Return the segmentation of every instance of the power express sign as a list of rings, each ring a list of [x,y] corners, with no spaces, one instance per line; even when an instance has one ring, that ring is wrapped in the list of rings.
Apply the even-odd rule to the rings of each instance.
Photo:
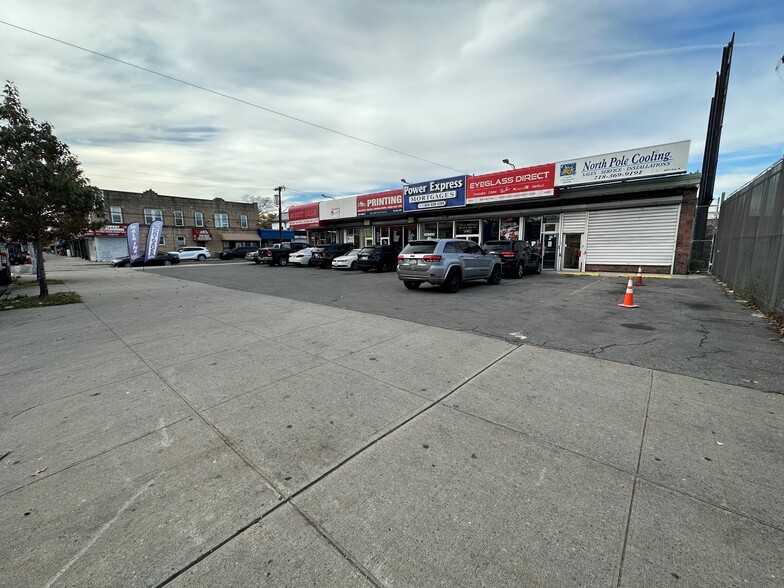
[[[403,186],[403,208],[404,212],[426,211],[436,209],[459,207],[466,206],[466,176],[455,177],[407,185]]]

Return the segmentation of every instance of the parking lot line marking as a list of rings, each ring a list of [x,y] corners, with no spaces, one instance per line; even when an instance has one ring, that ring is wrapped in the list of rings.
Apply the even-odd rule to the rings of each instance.
[[[596,281],[598,282],[593,282],[586,285],[574,291],[569,294],[570,296],[574,294],[578,293],[583,290],[592,286],[600,282]]]

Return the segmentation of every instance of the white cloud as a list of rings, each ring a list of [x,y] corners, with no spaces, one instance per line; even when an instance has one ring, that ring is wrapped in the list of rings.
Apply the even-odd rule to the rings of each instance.
[[[334,195],[367,192],[398,185],[401,177],[414,181],[455,175],[451,168],[479,173],[500,169],[502,157],[526,165],[686,139],[692,139],[691,170],[699,169],[715,72],[733,30],[737,34],[716,192],[773,162],[783,151],[784,121],[779,114],[784,85],[772,70],[784,51],[780,36],[784,18],[772,2],[753,2],[740,7],[727,0],[704,5],[691,2],[628,3],[619,1],[570,3],[497,1],[381,2],[351,0],[164,3],[142,0],[130,3],[68,0],[30,3],[23,0],[7,0],[0,5],[0,19],[264,107],[447,166],[442,167],[382,149],[154,75],[0,24],[0,51],[5,56],[3,74],[18,85],[23,102],[37,119],[48,120],[81,160],[88,176],[102,188],[237,199],[248,193],[267,195],[276,184],[293,187],[289,198],[303,197],[296,191]],[[752,165],[743,162],[744,154],[754,154]]]

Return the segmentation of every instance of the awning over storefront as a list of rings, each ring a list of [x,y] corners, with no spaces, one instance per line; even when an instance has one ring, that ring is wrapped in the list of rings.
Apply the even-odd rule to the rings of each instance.
[[[279,230],[275,229],[259,229],[258,232],[260,238],[264,240],[277,240],[280,238],[280,234]],[[295,232],[292,230],[283,230],[282,235],[284,240],[294,240],[295,236]]]
[[[220,233],[222,241],[259,241],[259,236],[256,232],[242,233],[236,233],[222,232]]]

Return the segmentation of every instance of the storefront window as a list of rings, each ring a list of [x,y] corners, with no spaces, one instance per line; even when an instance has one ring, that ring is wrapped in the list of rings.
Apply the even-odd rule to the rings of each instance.
[[[517,240],[521,238],[519,218],[514,217],[509,217],[505,218],[499,219],[499,238],[502,240]]]
[[[528,242],[535,242],[541,240],[542,228],[542,216],[533,216],[531,217],[526,217],[525,222],[525,229],[524,240]]]
[[[479,220],[470,220],[468,221],[455,221],[455,237],[471,240],[478,243],[479,241]]]

